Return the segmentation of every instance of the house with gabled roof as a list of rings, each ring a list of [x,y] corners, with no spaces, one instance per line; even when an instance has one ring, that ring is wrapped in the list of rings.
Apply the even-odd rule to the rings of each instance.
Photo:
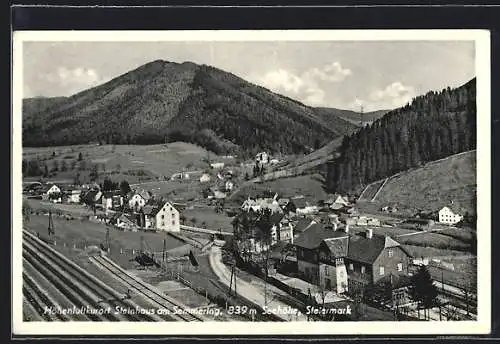
[[[447,224],[452,225],[462,221],[463,217],[463,213],[460,208],[456,205],[455,204],[451,204],[447,206],[445,206],[439,210],[438,215],[439,222],[443,224]]]
[[[374,234],[372,228],[367,228],[365,232],[350,234],[348,225],[341,227],[336,224],[322,225],[317,223],[308,226],[294,241],[297,252],[297,269],[304,279],[316,284],[320,285],[326,289],[341,293],[354,289],[362,289],[389,275],[408,275],[408,269],[411,262],[411,257],[405,249],[395,240],[388,236]]]
[[[138,211],[143,208],[146,204],[151,198],[151,193],[144,190],[135,190],[137,191],[133,191],[128,194],[128,204],[130,208],[135,210]]]

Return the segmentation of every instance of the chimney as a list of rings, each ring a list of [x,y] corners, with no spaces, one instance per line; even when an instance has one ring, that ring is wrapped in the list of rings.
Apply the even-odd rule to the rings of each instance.
[[[366,233],[366,238],[371,239],[373,236],[373,229],[369,228],[370,229],[367,229],[365,233]]]
[[[347,233],[349,233],[349,224],[346,224],[345,227],[344,231]]]

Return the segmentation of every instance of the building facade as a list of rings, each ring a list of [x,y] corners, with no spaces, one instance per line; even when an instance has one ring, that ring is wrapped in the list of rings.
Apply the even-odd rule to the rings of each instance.
[[[446,224],[455,224],[459,222],[463,219],[463,216],[454,211],[448,207],[444,207],[439,211],[438,215],[440,224],[441,223]]]

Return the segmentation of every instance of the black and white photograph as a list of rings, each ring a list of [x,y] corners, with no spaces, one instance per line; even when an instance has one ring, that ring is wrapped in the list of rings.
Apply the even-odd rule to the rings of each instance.
[[[13,267],[14,329],[26,334],[101,334],[130,333],[179,334],[371,334],[382,333],[423,334],[488,333],[490,324],[490,191],[489,32],[478,30],[343,30],[219,31],[114,32],[110,31],[14,32],[13,113]]]

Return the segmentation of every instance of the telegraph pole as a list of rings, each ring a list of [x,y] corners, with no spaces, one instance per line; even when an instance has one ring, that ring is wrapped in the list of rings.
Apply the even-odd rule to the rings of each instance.
[[[162,259],[164,270],[166,270],[166,240],[164,237],[163,242]]]
[[[106,249],[109,254],[110,251],[110,242],[109,227],[106,227],[106,231],[105,244]]]
[[[55,235],[55,231],[52,218],[52,213],[49,209],[48,229],[48,233],[50,237],[50,235]]]
[[[363,121],[364,109],[362,104],[361,106],[360,113],[360,124],[362,128],[364,124]]]

